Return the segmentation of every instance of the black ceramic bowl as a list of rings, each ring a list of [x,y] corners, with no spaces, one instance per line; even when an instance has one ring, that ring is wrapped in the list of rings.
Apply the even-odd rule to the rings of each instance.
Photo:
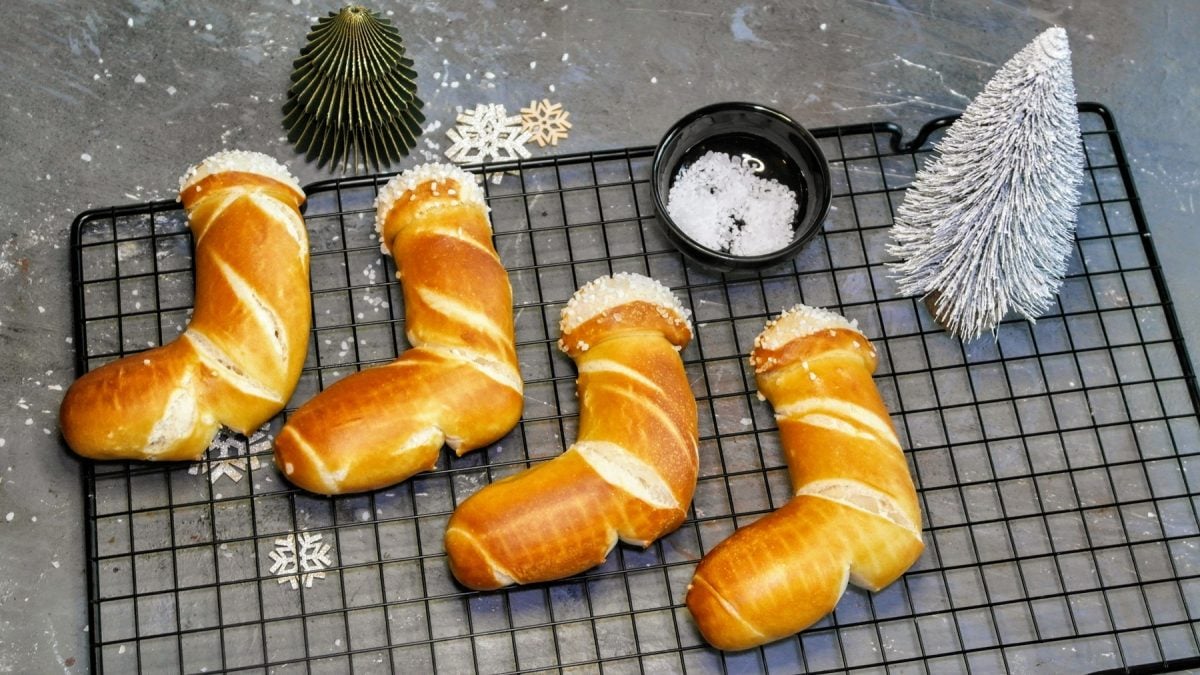
[[[739,102],[727,102],[708,106],[690,113],[673,125],[660,142],[653,157],[651,189],[658,217],[670,241],[689,258],[702,265],[721,272],[767,267],[792,258],[819,230],[830,205],[831,189],[828,164],[816,140],[807,130],[779,111],[758,104]],[[796,192],[799,207],[793,222],[794,237],[786,247],[763,255],[741,256],[705,247],[688,236],[670,217],[667,206],[670,189],[680,169],[710,150],[735,155],[748,155],[762,163],[763,169],[759,174],[780,181]]]

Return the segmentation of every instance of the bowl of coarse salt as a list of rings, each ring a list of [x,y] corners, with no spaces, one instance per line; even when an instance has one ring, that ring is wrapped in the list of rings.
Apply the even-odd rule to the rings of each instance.
[[[704,107],[681,118],[663,137],[653,157],[651,189],[659,219],[669,240],[687,257],[704,266],[721,272],[768,267],[790,259],[819,231],[832,199],[828,164],[815,138],[805,129],[780,111],[752,103],[728,102]]]

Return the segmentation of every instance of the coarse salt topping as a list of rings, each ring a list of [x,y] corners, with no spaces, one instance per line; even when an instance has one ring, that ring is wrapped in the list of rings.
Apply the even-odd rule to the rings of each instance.
[[[612,308],[637,301],[643,301],[656,305],[664,317],[682,323],[691,333],[690,313],[667,287],[655,280],[643,275],[624,272],[598,278],[586,284],[575,292],[562,311],[560,319],[560,333],[566,335],[588,320]]]
[[[432,181],[439,183],[448,179],[454,180],[459,186],[456,194],[448,188],[446,193],[451,196],[457,196],[461,202],[481,205],[487,208],[484,193],[477,183],[476,176],[454,165],[441,163],[427,163],[405,171],[391,179],[380,191],[375,202],[377,212],[376,221],[376,230],[382,237],[382,229],[387,216],[395,202],[406,193],[425,182]]]
[[[292,188],[298,193],[304,194],[298,181],[284,166],[271,156],[258,152],[238,150],[227,150],[215,153],[187,170],[180,180],[180,189],[181,193],[191,186],[212,175],[232,171],[258,174],[278,181]]]
[[[672,221],[690,238],[705,248],[741,256],[764,255],[784,248],[794,240],[793,224],[799,205],[795,192],[779,181],[757,175],[755,164],[761,169],[761,161],[747,155],[741,157],[710,151],[679,171],[668,195],[667,210]]]
[[[775,350],[784,346],[790,341],[825,330],[846,329],[860,333],[856,320],[849,320],[834,311],[798,304],[784,312],[774,320],[770,321],[755,340],[755,349]]]

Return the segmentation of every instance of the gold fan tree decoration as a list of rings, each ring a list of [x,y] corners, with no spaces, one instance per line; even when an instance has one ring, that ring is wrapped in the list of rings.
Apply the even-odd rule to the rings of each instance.
[[[349,5],[318,20],[307,36],[307,43],[296,60],[283,113],[289,141],[311,161],[343,170],[367,167],[378,171],[407,155],[422,132],[420,125],[425,119],[420,110],[423,104],[416,94],[416,73],[411,59],[406,58],[401,36],[390,21],[359,5]]]

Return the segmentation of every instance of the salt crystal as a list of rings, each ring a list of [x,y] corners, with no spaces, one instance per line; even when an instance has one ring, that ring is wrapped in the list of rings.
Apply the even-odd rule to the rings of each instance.
[[[134,78],[134,82],[138,84],[142,84],[146,82],[145,78],[142,74],[138,73]]]
[[[5,517],[5,521],[8,522],[12,522],[15,517],[15,513],[13,512],[8,512]]]
[[[127,18],[127,26],[132,28],[134,25],[134,21],[132,17]]]
[[[657,77],[651,77],[650,81],[652,84],[656,84],[657,82]]]
[[[177,89],[173,86],[169,86],[165,89],[169,95],[173,96],[177,93]]]
[[[536,61],[531,61],[529,66],[531,70],[534,69],[536,69],[537,63]]]
[[[704,247],[739,255],[761,255],[786,247],[793,239],[792,225],[798,206],[795,193],[776,180],[759,177],[741,158],[710,151],[679,172],[669,194],[667,211],[672,219],[686,235]]]
[[[204,27],[206,31],[211,31],[212,29],[212,24],[210,23],[206,23]]]
[[[827,24],[825,23],[821,23],[818,28],[822,31],[826,31],[827,29]]]
[[[85,162],[89,162],[92,160],[92,156],[88,153],[82,153],[80,156],[81,160]]]
[[[568,61],[569,57],[569,53],[563,53],[561,60],[564,62]]]
[[[487,71],[489,72],[485,72],[484,77],[489,80],[494,80],[496,76],[493,72]]]
[[[196,21],[193,19],[189,19],[188,22],[189,27],[193,27],[196,25]]]

